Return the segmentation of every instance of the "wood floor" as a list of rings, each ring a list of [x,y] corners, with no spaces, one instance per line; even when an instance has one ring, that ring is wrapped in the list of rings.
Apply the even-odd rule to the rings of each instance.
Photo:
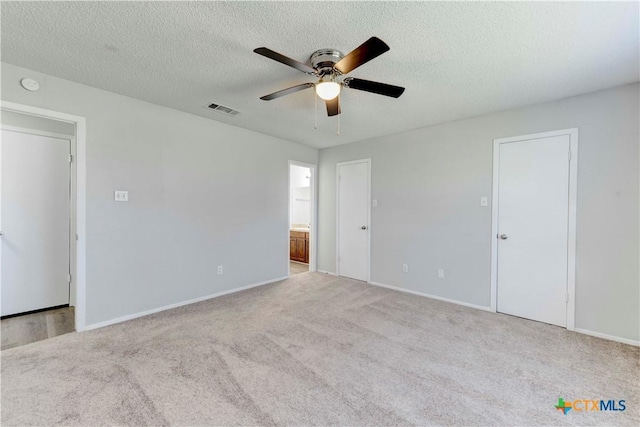
[[[65,307],[3,319],[0,321],[1,337],[1,350],[7,349],[20,346],[75,331],[75,319],[73,307]]]
[[[300,274],[301,273],[305,273],[309,271],[309,267],[308,264],[306,264],[295,262],[290,261],[290,275]]]

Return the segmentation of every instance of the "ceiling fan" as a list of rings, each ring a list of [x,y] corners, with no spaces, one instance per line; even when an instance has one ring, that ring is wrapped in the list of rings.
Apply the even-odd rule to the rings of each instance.
[[[308,74],[320,78],[316,83],[305,83],[284,89],[261,97],[260,99],[268,101],[309,88],[314,87],[317,95],[325,101],[327,109],[328,116],[334,116],[340,114],[339,95],[343,87],[364,91],[386,96],[397,98],[403,94],[405,88],[387,84],[350,77],[342,78],[353,70],[389,50],[389,46],[377,37],[372,37],[345,56],[340,51],[333,49],[321,49],[314,52],[309,59],[311,66],[290,58],[265,47],[255,48],[254,52]]]

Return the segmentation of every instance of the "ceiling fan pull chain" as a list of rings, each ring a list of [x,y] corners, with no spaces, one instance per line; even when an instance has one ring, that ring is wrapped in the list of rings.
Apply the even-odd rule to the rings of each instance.
[[[314,129],[317,130],[318,126],[318,119],[317,121],[318,113],[318,97],[314,92],[315,108],[315,124]]]
[[[337,132],[336,135],[339,136],[340,136],[340,114],[338,114]],[[340,96],[339,94],[337,98],[338,100],[338,108],[340,112]]]

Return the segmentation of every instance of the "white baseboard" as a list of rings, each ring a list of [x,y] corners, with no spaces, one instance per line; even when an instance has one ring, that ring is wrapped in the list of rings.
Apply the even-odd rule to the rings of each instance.
[[[328,274],[334,276],[335,276],[337,275],[333,272],[326,271],[322,270],[317,270],[315,271],[319,273]]]
[[[460,305],[485,311],[494,312],[490,307],[486,307],[441,297],[423,293],[375,282],[368,282],[372,285],[390,289],[438,300]],[[622,343],[638,347],[640,347],[640,341],[610,335],[579,328],[575,328],[574,332]]]
[[[156,313],[226,295],[273,283],[288,279],[288,277],[281,277],[229,290],[192,299],[125,316],[89,325],[77,332],[87,331],[100,328]],[[420,296],[476,309],[492,312],[490,307],[481,306],[460,301],[428,294],[376,282],[369,282],[369,284],[380,287]],[[575,332],[595,337],[622,343],[633,346],[640,347],[640,341],[615,336],[579,328],[575,328]],[[335,276],[335,273],[321,270],[317,270],[317,272]]]
[[[376,282],[367,282],[370,284],[376,286],[390,289],[402,292],[420,296],[455,304],[485,311],[493,312],[490,307],[481,306],[456,300],[446,298],[433,295],[410,290],[394,286],[384,284]]]
[[[638,347],[640,347],[640,341],[624,338],[606,334],[601,333],[579,328],[575,328],[574,331],[583,334],[600,338],[618,342]]]
[[[285,276],[280,278],[273,279],[245,286],[200,297],[148,310],[120,317],[106,321],[85,326],[85,328],[77,332],[92,330],[138,318],[163,311],[191,304],[226,295],[273,283],[289,279]]]

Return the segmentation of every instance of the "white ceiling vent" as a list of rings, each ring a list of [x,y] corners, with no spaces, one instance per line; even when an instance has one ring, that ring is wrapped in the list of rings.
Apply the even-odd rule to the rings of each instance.
[[[228,115],[235,116],[239,114],[240,112],[238,111],[225,106],[213,103],[207,107],[217,112],[219,112]]]

